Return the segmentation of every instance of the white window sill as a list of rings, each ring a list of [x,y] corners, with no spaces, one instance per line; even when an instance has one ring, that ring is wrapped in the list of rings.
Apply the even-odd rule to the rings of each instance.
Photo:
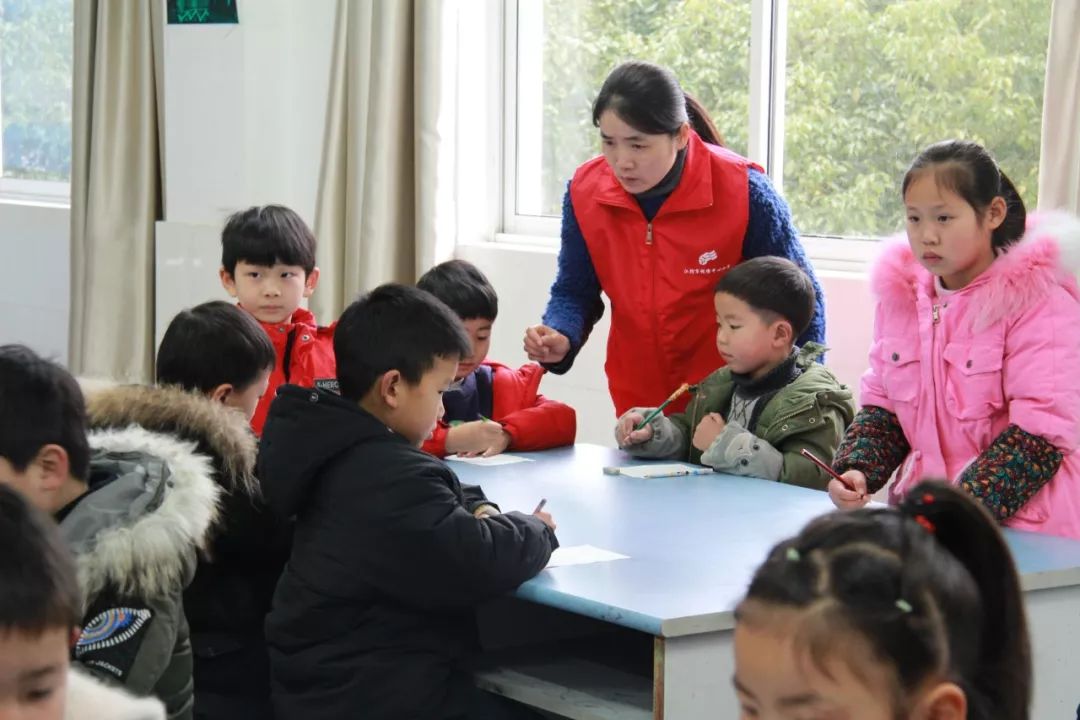
[[[870,266],[886,240],[873,238],[859,239],[819,236],[805,236],[802,241],[815,271],[863,276],[868,274]],[[493,245],[508,251],[530,252],[553,255],[557,254],[559,249],[559,238],[547,235],[516,233],[497,233],[492,241],[483,241],[469,244]]]

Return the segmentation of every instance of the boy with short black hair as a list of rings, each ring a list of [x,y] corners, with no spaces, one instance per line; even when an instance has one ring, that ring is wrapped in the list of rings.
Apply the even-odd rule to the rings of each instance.
[[[164,701],[170,718],[192,718],[192,679],[189,634],[182,604],[182,592],[195,570],[196,556],[217,513],[218,490],[210,476],[209,461],[177,438],[132,427],[87,434],[84,400],[78,385],[67,371],[21,345],[0,346],[0,482],[15,487],[33,504],[55,516],[62,536],[76,557],[85,605],[81,617],[82,634],[74,648],[74,659],[82,667],[141,696],[154,695]]]
[[[254,472],[257,444],[249,423],[275,364],[274,349],[266,333],[249,313],[225,301],[210,301],[178,313],[170,322],[157,352],[157,386],[124,385],[86,390],[88,417],[93,428],[126,428],[134,425],[190,442],[213,463],[213,478],[221,490],[220,522],[210,531],[208,552],[200,555],[194,577],[184,593],[183,605],[191,631],[195,688],[195,716],[200,720],[271,716],[269,673],[263,626],[275,586],[289,554],[289,526],[266,509]]]
[[[428,292],[390,283],[374,290],[347,307],[336,328],[335,347],[341,395],[286,385],[271,410],[260,449],[259,472],[269,504],[282,515],[297,518],[293,549],[267,621],[276,716],[333,719],[361,714],[369,720],[470,717],[478,694],[461,664],[477,647],[474,605],[509,591],[542,570],[556,544],[550,514],[499,513],[477,488],[463,488],[446,464],[419,449],[442,413],[441,396],[454,380],[459,359],[470,352],[470,340],[453,312]]]
[[[315,265],[316,239],[304,221],[291,209],[276,204],[249,208],[229,216],[222,233],[222,265],[219,272],[223,288],[263,325],[273,344],[277,360],[266,391],[258,404],[251,424],[255,432],[261,434],[267,412],[279,386],[286,383],[336,390],[333,350],[333,327],[319,327],[312,313],[300,304],[313,294],[318,281],[320,269]]]
[[[491,340],[492,327],[498,313],[498,299],[494,288],[478,268],[465,260],[450,260],[432,268],[420,278],[416,286],[429,292],[447,305],[458,315],[470,337],[471,350],[459,363],[454,385],[443,397],[446,413],[423,448],[440,457],[450,454],[491,456],[507,450],[532,451],[573,444],[576,432],[576,413],[570,406],[544,397],[537,392],[545,369],[536,363],[527,363],[516,370],[486,359]]]
[[[633,408],[619,419],[615,434],[620,447],[639,457],[683,459],[711,466],[719,472],[758,477],[825,490],[830,476],[800,453],[805,448],[828,464],[856,410],[851,392],[816,360],[825,352],[824,346],[808,342],[801,349],[794,344],[814,316],[816,296],[811,280],[798,266],[784,258],[767,256],[748,260],[735,266],[717,283],[714,301],[717,324],[717,347],[726,364],[705,379],[685,412],[666,417],[660,414],[641,430],[635,429],[653,409]]]
[[[0,685],[0,715],[31,718],[39,720],[87,720],[94,718],[117,720],[164,720],[164,709],[159,701],[150,698],[134,699],[119,690],[102,685],[83,675],[70,670],[70,648],[78,640],[82,617],[82,600],[73,559],[54,523],[13,489],[0,483],[0,579]]]
[[[211,301],[179,312],[170,322],[159,346],[156,361],[156,380],[159,385],[170,385],[205,395],[209,399],[239,410],[250,421],[254,415],[259,401],[265,394],[276,362],[274,347],[263,330],[251,315],[224,301]],[[213,354],[205,352],[205,348],[214,348]]]

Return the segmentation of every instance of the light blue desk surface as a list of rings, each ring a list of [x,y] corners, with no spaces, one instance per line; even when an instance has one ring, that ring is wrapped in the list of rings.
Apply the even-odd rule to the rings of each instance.
[[[627,555],[630,559],[548,569],[519,588],[517,597],[659,636],[676,637],[733,628],[732,612],[742,596],[754,571],[774,544],[800,530],[812,518],[835,509],[825,493],[752,478],[720,474],[647,480],[602,474],[603,466],[642,464],[616,449],[580,444],[574,447],[521,455],[534,461],[486,468],[453,461],[449,463],[463,483],[480,484],[488,496],[505,510],[532,511],[543,496],[557,524],[560,543],[565,546],[590,545]],[[1080,584],[1080,541],[1009,531],[1008,536],[1027,590]]]

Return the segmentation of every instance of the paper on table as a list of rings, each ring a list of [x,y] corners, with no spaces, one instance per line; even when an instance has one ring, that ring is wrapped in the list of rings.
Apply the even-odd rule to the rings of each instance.
[[[553,552],[548,563],[547,568],[603,562],[630,558],[628,556],[588,545],[560,547]]]
[[[664,464],[653,464],[618,467],[619,474],[639,478],[655,478],[710,474],[714,472],[712,468],[679,463],[668,463]]]
[[[448,456],[446,460],[482,466],[499,466],[532,461],[532,459],[514,455],[506,454],[500,454],[489,457],[461,457],[456,455]]]

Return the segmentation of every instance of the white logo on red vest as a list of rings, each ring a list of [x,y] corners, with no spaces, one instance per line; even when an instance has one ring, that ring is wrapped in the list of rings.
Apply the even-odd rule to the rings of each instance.
[[[698,261],[698,265],[704,266],[718,258],[718,254],[716,250],[712,250],[706,252],[699,256]]]

